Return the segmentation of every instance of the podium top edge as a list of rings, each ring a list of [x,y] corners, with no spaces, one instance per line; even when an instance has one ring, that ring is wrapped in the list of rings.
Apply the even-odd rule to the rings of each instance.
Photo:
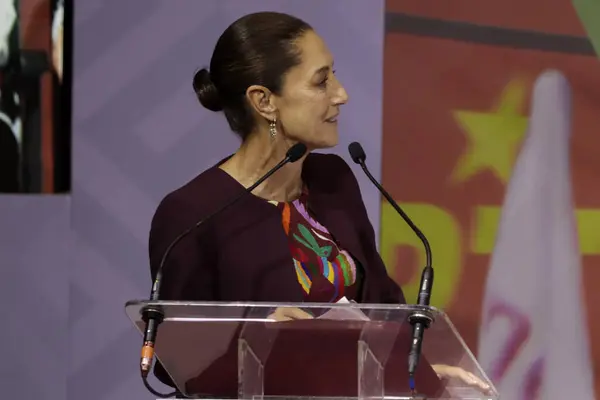
[[[424,306],[413,304],[389,304],[367,303],[321,303],[299,302],[247,302],[239,301],[235,302],[213,301],[184,301],[162,300],[155,301],[136,299],[132,299],[125,302],[125,307],[148,306],[178,306],[201,307],[228,308],[265,308],[294,307],[321,309],[325,308],[329,309],[334,308],[345,308],[350,307],[365,310],[400,311],[404,310],[409,311],[428,311],[440,315],[445,315],[445,312],[433,306]]]

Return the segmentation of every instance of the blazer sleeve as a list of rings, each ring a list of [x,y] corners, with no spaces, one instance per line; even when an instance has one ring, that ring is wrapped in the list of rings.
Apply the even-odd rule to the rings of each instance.
[[[166,261],[162,271],[162,280],[159,296],[160,300],[189,301],[215,301],[215,277],[212,246],[210,242],[213,236],[208,232],[210,228],[202,226],[195,229],[189,234],[180,240],[172,249]],[[170,244],[182,233],[194,226],[195,222],[195,215],[199,214],[192,204],[174,193],[165,197],[158,207],[152,220],[149,238],[149,253],[152,281],[155,279],[163,256]]]
[[[214,266],[210,240],[213,236],[202,226],[195,229],[179,241],[172,249],[166,260],[162,273],[162,281],[158,298],[162,300],[185,301],[215,301]],[[151,223],[149,238],[149,256],[152,281],[155,279],[163,256],[170,244],[183,232],[193,227],[199,214],[197,209],[179,193],[173,192],[163,199],[157,208]],[[154,366],[154,375],[163,383],[174,388],[176,386],[158,359]]]
[[[370,272],[371,270],[378,282],[377,286],[381,288],[380,293],[371,293],[366,301],[374,303],[380,303],[405,304],[406,302],[403,292],[399,285],[389,276],[385,265],[377,249],[376,240],[374,229],[368,215],[357,179],[349,165],[340,157],[338,158],[343,165],[345,180],[345,184],[349,187],[349,191],[352,193],[351,197],[354,201],[355,214],[358,218],[360,226],[360,234],[366,259],[369,264]]]

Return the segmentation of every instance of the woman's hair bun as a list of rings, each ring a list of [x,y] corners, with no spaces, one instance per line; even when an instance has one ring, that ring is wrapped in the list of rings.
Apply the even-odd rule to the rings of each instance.
[[[198,99],[203,106],[208,109],[215,112],[222,111],[223,107],[218,90],[211,78],[210,73],[207,69],[203,68],[196,73],[193,80],[193,87]]]

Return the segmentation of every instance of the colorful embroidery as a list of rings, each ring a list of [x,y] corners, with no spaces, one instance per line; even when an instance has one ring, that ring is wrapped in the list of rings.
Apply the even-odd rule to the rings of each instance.
[[[307,194],[305,193],[301,198],[291,203],[280,203],[282,210],[282,221],[284,230],[290,239],[290,249],[298,281],[306,294],[310,293],[315,278],[321,276],[331,283],[333,289],[331,301],[335,301],[344,296],[347,288],[355,284],[357,280],[356,266],[354,261],[348,252],[340,249],[327,229],[310,215],[305,205]]]

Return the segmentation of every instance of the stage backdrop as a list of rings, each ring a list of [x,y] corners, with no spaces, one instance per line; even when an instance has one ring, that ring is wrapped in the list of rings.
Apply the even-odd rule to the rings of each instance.
[[[549,69],[559,70],[570,83],[572,95],[571,166],[580,248],[583,257],[584,303],[586,307],[595,373],[596,392],[600,393],[600,292],[597,288],[600,277],[600,134],[600,48],[600,3],[592,1],[545,0],[501,1],[456,0],[451,2],[387,0],[386,19],[383,151],[382,170],[384,184],[431,238],[436,268],[434,304],[446,310],[471,348],[477,350],[485,282],[507,184],[527,128],[533,84],[542,72]],[[383,205],[381,218],[382,230],[381,252],[390,272],[405,289],[409,298],[414,300],[423,262],[421,245],[388,205]],[[511,276],[517,283],[522,276]],[[562,293],[554,293],[558,302]],[[548,297],[546,307],[552,307]]]
[[[472,349],[476,349],[484,281],[497,227],[498,214],[519,142],[507,144],[501,134],[477,144],[470,141],[487,136],[459,125],[456,119],[467,113],[498,119],[519,128],[527,117],[532,82],[541,70],[550,67],[562,70],[571,82],[574,94],[574,130],[573,165],[581,249],[584,255],[587,303],[592,337],[599,338],[598,292],[592,287],[599,277],[600,235],[600,194],[595,181],[600,169],[597,134],[600,92],[599,63],[569,0],[531,1],[525,6],[515,1],[480,2],[461,0],[442,4],[430,0],[389,2],[386,16],[383,0],[176,0],[77,0],[75,16],[74,129],[74,177],[72,195],[44,197],[0,196],[0,250],[3,272],[0,315],[3,362],[0,368],[0,387],[5,398],[118,400],[153,398],[144,390],[137,372],[141,339],[127,320],[122,307],[126,299],[147,297],[150,285],[147,255],[147,237],[151,216],[161,197],[235,149],[237,142],[221,116],[204,111],[196,101],[190,84],[195,70],[207,65],[216,38],[231,21],[245,13],[260,10],[283,10],[307,19],[326,38],[336,58],[336,68],[352,99],[341,113],[342,142],[336,151],[347,159],[346,144],[360,139],[368,153],[370,167],[431,237],[437,267],[434,303],[448,310]],[[381,248],[391,274],[405,286],[409,301],[413,301],[416,272],[422,267],[420,246],[356,168],[375,231],[381,231]],[[592,343],[595,360],[600,359],[598,338]],[[467,156],[478,155],[472,164]]]
[[[337,152],[348,160],[346,147],[352,140],[360,140],[367,151],[373,172],[379,177],[381,152],[384,5],[382,0],[264,0],[260,1],[234,0],[78,0],[75,9],[73,188],[71,197],[31,197],[9,196],[0,198],[0,252],[5,275],[1,292],[3,360],[0,370],[0,385],[4,398],[61,400],[66,399],[111,400],[152,398],[142,385],[138,370],[141,338],[126,318],[122,305],[129,299],[148,297],[150,286],[147,245],[151,216],[162,197],[236,149],[237,139],[228,129],[223,116],[205,111],[197,102],[190,83],[196,70],[208,64],[216,39],[229,24],[245,13],[268,10],[289,12],[309,21],[326,40],[334,55],[338,74],[350,94],[351,102],[343,108],[340,124],[341,142]],[[373,222],[379,220],[379,196],[356,169]]]

